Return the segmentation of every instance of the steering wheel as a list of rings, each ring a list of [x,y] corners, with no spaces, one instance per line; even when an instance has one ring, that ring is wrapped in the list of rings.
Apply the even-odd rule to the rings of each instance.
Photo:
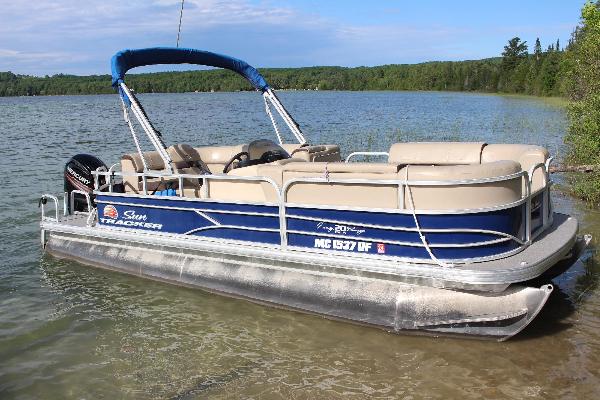
[[[245,157],[247,161],[248,160],[250,156],[248,152],[244,151],[243,151],[234,155],[225,165],[223,169],[223,173],[228,173],[232,166],[234,161],[243,161],[242,157]]]
[[[260,163],[263,164],[269,163],[280,160],[290,158],[289,154],[284,150],[282,149],[280,150],[270,150],[262,154],[260,158]]]

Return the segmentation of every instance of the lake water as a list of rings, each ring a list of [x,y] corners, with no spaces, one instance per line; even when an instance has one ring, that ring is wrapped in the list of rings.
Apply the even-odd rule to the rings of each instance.
[[[62,192],[62,170],[69,157],[81,151],[96,155],[110,165],[123,153],[134,150],[116,95],[24,98],[0,98],[0,167],[2,172],[0,226],[0,399],[239,398],[267,399],[458,398],[596,398],[600,397],[600,268],[592,249],[585,254],[585,259],[554,281],[556,289],[540,316],[518,338],[502,343],[458,339],[399,336],[374,329],[276,309],[97,269],[43,255],[39,246],[39,194]],[[467,140],[542,144],[559,156],[565,152],[562,140],[566,127],[564,110],[558,105],[530,98],[454,93],[405,92],[283,92],[279,94],[312,143],[340,143],[345,154],[354,150],[387,150],[392,142],[414,140]],[[255,93],[139,95],[148,112],[169,143],[212,144],[235,144],[263,137],[274,138],[261,98]],[[581,231],[600,237],[600,213],[558,191],[554,196],[557,210],[575,215],[581,222]],[[553,176],[559,185],[566,185],[565,176]]]

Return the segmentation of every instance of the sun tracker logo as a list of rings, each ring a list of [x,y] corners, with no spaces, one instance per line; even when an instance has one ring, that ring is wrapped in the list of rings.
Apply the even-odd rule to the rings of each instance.
[[[112,205],[108,205],[104,207],[103,212],[103,216],[106,217],[113,219],[117,219],[118,217],[118,213],[116,208]]]

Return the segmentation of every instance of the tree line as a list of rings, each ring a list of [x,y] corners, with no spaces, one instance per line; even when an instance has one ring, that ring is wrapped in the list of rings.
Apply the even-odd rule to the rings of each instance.
[[[581,23],[572,35],[571,46],[565,57],[562,65],[565,72],[563,77],[564,87],[570,101],[568,107],[569,127],[565,142],[569,145],[570,151],[567,161],[572,164],[589,165],[600,167],[600,1],[587,1],[582,10],[581,17]],[[600,205],[600,170],[596,168],[589,174],[576,174],[570,177],[575,194],[597,206]]]
[[[417,64],[400,64],[369,67],[354,67],[261,68],[260,71],[273,88],[281,90],[349,90],[353,91],[372,90],[435,90],[516,93],[544,96],[560,96],[565,94],[563,60],[571,44],[562,50],[559,43],[552,43],[544,51],[538,38],[532,53],[528,53],[528,44],[517,37],[510,40],[500,57],[478,60],[451,62],[429,62]],[[224,70],[201,70],[196,71],[129,74],[127,78],[128,85],[140,93],[157,92],[173,93],[178,92],[240,91],[253,89],[246,81],[232,72]],[[15,74],[11,72],[0,72],[0,96],[67,95],[115,93],[110,84],[111,80],[109,75],[78,76],[61,74],[42,77]]]

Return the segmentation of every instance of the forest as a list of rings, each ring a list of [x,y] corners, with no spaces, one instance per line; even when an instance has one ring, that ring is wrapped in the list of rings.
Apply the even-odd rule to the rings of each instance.
[[[517,93],[541,96],[559,96],[564,95],[562,61],[571,43],[563,50],[558,42],[551,44],[544,50],[538,38],[530,54],[528,44],[517,37],[509,40],[500,57],[480,60],[449,62],[429,62],[417,64],[399,64],[369,67],[357,67],[353,68],[328,66],[297,68],[263,68],[259,69],[273,88],[283,90],[435,90]],[[252,90],[251,86],[240,77],[230,71],[213,69],[196,71],[129,74],[127,78],[128,85],[138,92],[195,92]],[[114,93],[109,75],[80,76],[59,74],[51,76],[39,77],[15,74],[11,72],[0,72],[0,96],[69,95]]]
[[[581,22],[572,37],[570,50],[565,56],[562,66],[564,73],[562,77],[563,83],[569,102],[567,109],[569,120],[569,126],[565,141],[569,146],[570,152],[566,161],[576,165],[590,165],[592,172],[585,174],[575,174],[570,177],[573,190],[578,196],[600,207],[600,1],[587,1],[583,8],[581,15]]]

